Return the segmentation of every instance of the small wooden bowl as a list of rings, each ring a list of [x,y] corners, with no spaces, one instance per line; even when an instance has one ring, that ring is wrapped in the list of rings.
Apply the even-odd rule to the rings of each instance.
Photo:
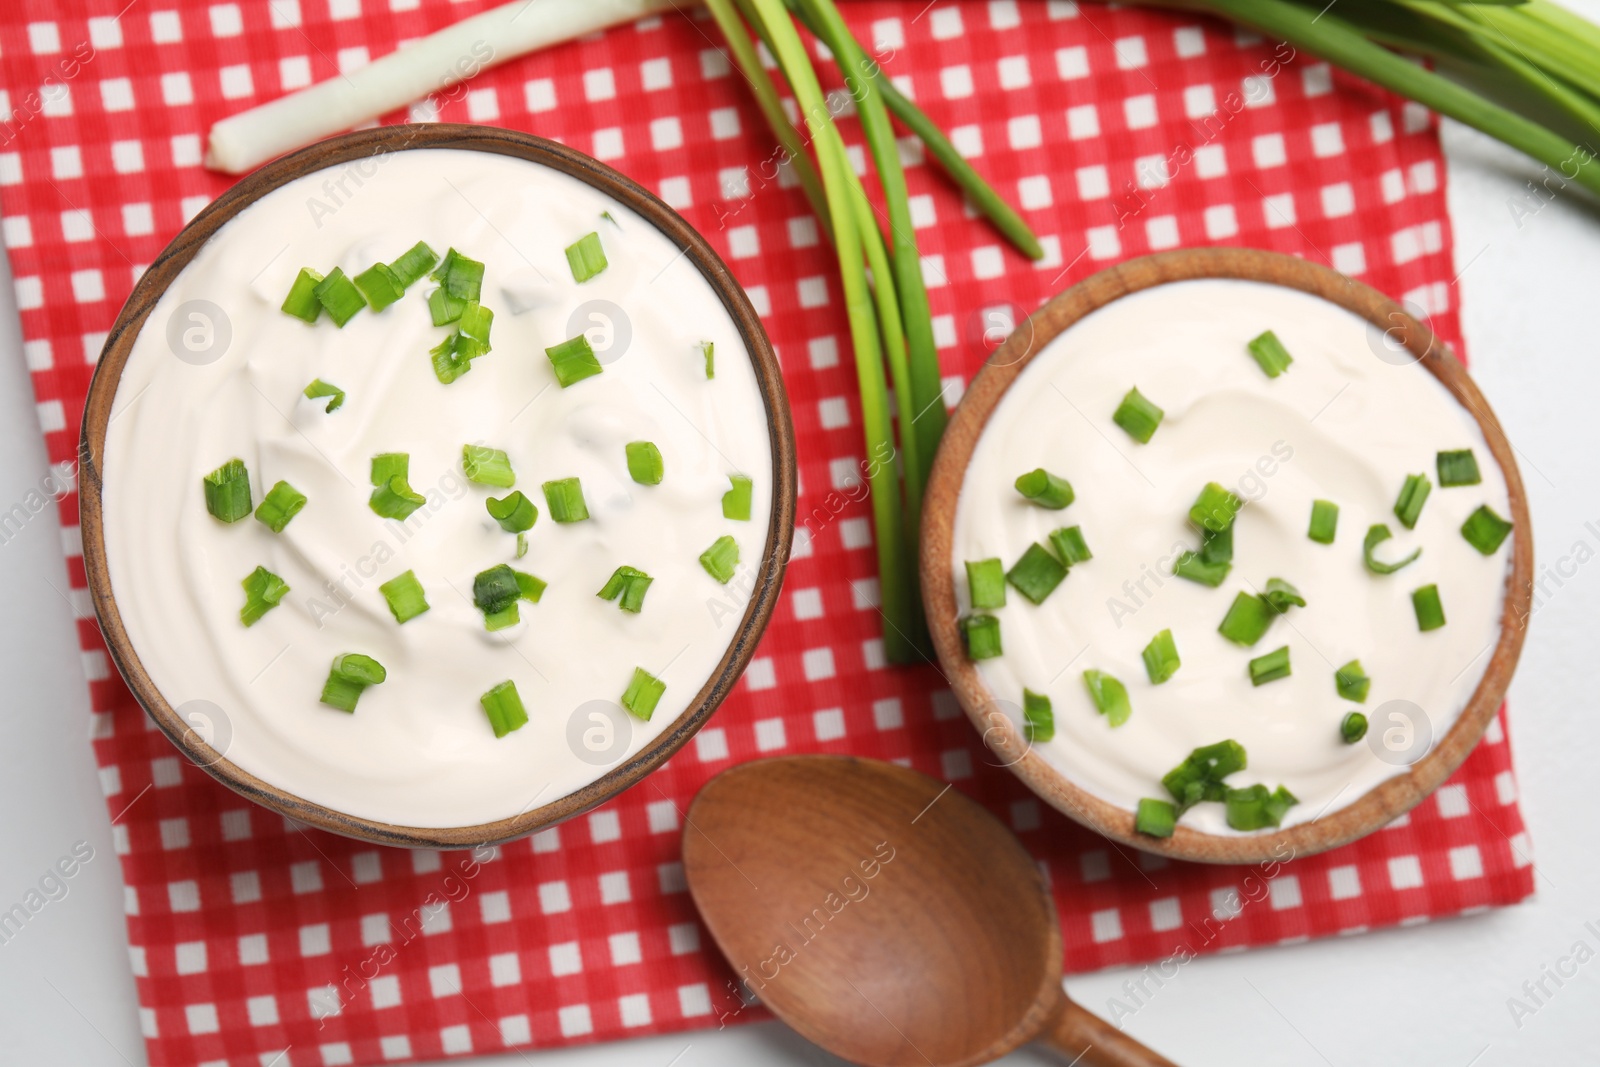
[[[1220,248],[1181,250],[1138,258],[1094,275],[1050,300],[993,353],[963,398],[946,431],[927,488],[921,537],[920,572],[926,612],[940,663],[962,707],[989,745],[1031,789],[1067,816],[1112,839],[1149,852],[1187,860],[1217,863],[1255,863],[1316,853],[1361,838],[1414,807],[1449,777],[1471,751],[1500,707],[1523,644],[1532,596],[1532,538],[1526,497],[1509,442],[1481,393],[1454,355],[1400,305],[1370,287],[1320,266],[1290,256],[1258,250]],[[1424,758],[1328,816],[1274,832],[1229,837],[1180,826],[1165,840],[1134,832],[1134,813],[1095,796],[1066,778],[1030,747],[1015,724],[995,706],[995,699],[966,655],[958,629],[958,606],[951,560],[957,502],[971,457],[990,417],[1008,387],[1050,341],[1090,313],[1126,295],[1166,283],[1207,278],[1241,279],[1275,284],[1320,297],[1375,324],[1416,357],[1477,420],[1507,485],[1514,527],[1500,636],[1484,675],[1458,719]]]
[[[136,698],[166,736],[200,767],[243,796],[301,822],[347,836],[395,846],[446,849],[501,842],[529,834],[597,807],[640,780],[684,745],[707,721],[744,671],[776,605],[791,544],[797,492],[793,429],[779,365],[754,308],[719,256],[688,222],[646,189],[597,160],[555,142],[511,130],[461,124],[432,124],[378,128],[332,138],[270,163],[239,182],[194,218],[144,273],[112,326],[88,393],[80,441],[80,509],[88,586],[110,655]],[[680,247],[718,294],[751,354],[769,423],[774,492],[764,553],[740,627],[714,672],[679,719],[637,753],[581,789],[517,816],[479,825],[443,829],[408,827],[352,816],[293,795],[240,769],[197,735],[153,684],[125,630],[108,574],[102,506],[102,457],[119,379],[146,318],[168,287],[208,239],[233,217],[267,193],[305,174],[390,152],[426,148],[494,153],[538,163],[586,182],[637,212]]]

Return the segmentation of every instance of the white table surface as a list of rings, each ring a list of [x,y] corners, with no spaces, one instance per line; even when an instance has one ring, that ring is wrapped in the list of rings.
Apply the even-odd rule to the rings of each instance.
[[[1531,500],[1540,573],[1586,545],[1584,565],[1561,564],[1567,575],[1539,608],[1512,692],[1512,744],[1537,863],[1537,896],[1519,906],[1432,924],[1192,961],[1128,1022],[1128,1031],[1188,1067],[1253,1063],[1315,1067],[1391,1064],[1489,1067],[1599,1063],[1600,959],[1591,960],[1518,1023],[1507,1003],[1581,941],[1600,954],[1600,855],[1595,784],[1600,780],[1600,710],[1595,707],[1600,573],[1600,476],[1600,208],[1577,193],[1563,195],[1518,226],[1509,207],[1538,166],[1469,131],[1450,125],[1445,137],[1465,330],[1476,377],[1517,446]],[[88,699],[73,626],[58,524],[51,508],[0,549],[0,698],[7,722],[0,743],[0,910],[17,901],[74,842],[89,841],[97,856],[16,938],[0,946],[0,1064],[143,1065],[126,944],[120,878],[87,737]],[[486,1057],[473,1063],[546,1067],[796,1065],[838,1062],[773,1023],[576,1049]],[[20,346],[9,273],[0,279],[0,512],[19,500],[47,471]],[[1109,971],[1069,980],[1069,991],[1088,1008],[1102,1010],[1131,972]],[[1026,1051],[1004,1061],[1013,1065],[1048,1061]],[[1600,1],[1577,5],[1600,17]]]

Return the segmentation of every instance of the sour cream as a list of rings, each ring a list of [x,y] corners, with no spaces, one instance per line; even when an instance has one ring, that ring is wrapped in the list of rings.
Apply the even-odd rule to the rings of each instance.
[[[738,630],[745,598],[707,575],[697,557],[723,534],[733,535],[747,570],[763,555],[773,491],[769,426],[753,363],[732,318],[692,261],[650,222],[586,184],[538,164],[477,151],[409,150],[291,181],[239,214],[202,247],[149,315],[120,379],[105,450],[103,502],[110,581],[134,649],[159,690],[181,714],[194,701],[229,761],[298,797],[359,817],[424,828],[462,827],[513,816],[584,787],[674,724],[711,675]],[[361,311],[341,330],[326,317],[311,326],[279,310],[301,266],[355,273],[398,256],[422,239],[441,255],[452,246],[486,264],[482,301],[496,312],[491,350],[450,386],[437,381],[427,352],[450,332],[431,325],[424,279],[384,312]],[[200,479],[234,455],[247,462],[255,501],[282,478],[310,499],[280,535],[251,517],[225,525],[206,513]],[[541,509],[524,558],[485,510],[485,497],[506,492],[467,482],[460,461],[467,442],[506,450],[519,488]],[[471,598],[474,574],[505,562],[550,583],[540,603],[521,602],[518,627],[490,634]],[[404,522],[383,519],[368,507],[370,458],[383,452],[410,453],[410,484],[428,503]],[[365,652],[388,669],[348,715],[317,701],[334,656]],[[587,331],[605,371],[561,389],[543,349]],[[253,628],[240,625],[241,580],[259,564],[285,579],[291,592]],[[515,681],[531,721],[503,739],[494,737],[478,697],[506,679]],[[655,578],[639,615],[595,596],[618,565],[635,566]],[[431,610],[400,626],[377,587],[410,569],[423,584]],[[578,476],[591,519],[562,525],[550,518],[540,483]],[[667,683],[648,723],[615,709],[637,666]],[[588,283],[575,283],[562,249],[590,231],[598,231],[610,265]],[[655,487],[631,481],[623,446],[652,440],[664,457],[665,479]],[[724,519],[720,502],[736,472],[754,480],[750,522]],[[337,412],[301,394],[315,377],[346,390]],[[715,343],[715,378],[707,380],[701,341]]]
[[[1231,738],[1245,746],[1250,766],[1227,779],[1230,785],[1284,785],[1299,798],[1283,825],[1305,822],[1347,805],[1423,756],[1452,726],[1482,678],[1499,632],[1511,541],[1486,558],[1461,537],[1460,525],[1482,503],[1510,517],[1506,484],[1475,420],[1422,365],[1400,361],[1375,326],[1333,304],[1289,288],[1232,279],[1171,283],[1119,299],[1064,331],[1036,356],[999,402],[970,462],[958,503],[952,563],[963,613],[970,607],[963,562],[999,556],[1007,567],[1057,527],[1079,525],[1093,553],[1038,607],[1010,588],[999,617],[1005,654],[978,663],[979,675],[1018,723],[1024,687],[1051,697],[1057,733],[1035,749],[1052,767],[1092,794],[1126,809],[1143,797],[1167,798],[1159,780],[1195,748]],[[1233,571],[1215,590],[1170,574],[1176,554],[1199,543],[1186,515],[1203,485],[1215,480],[1248,502],[1236,520]],[[1278,620],[1254,648],[1240,648],[1217,633],[1235,593],[1260,591],[1275,576],[1295,584],[1308,602]],[[1070,480],[1078,496],[1065,511],[1045,510],[1022,498],[1012,486],[1017,475],[1041,466]],[[1125,725],[1112,730],[1090,699],[1081,675],[1090,667],[1110,673],[1128,686],[1133,711]],[[1135,386],[1166,413],[1150,444],[1140,445],[1110,419],[1127,390]],[[1395,532],[1379,557],[1394,560],[1421,546],[1421,559],[1393,575],[1375,576],[1363,564],[1362,539],[1379,522]],[[1151,685],[1140,652],[1164,628],[1172,631],[1183,665],[1166,684]],[[1414,531],[1403,529],[1391,510],[1407,473],[1426,473],[1434,486]],[[1477,456],[1482,485],[1439,488],[1435,453],[1467,448]],[[1270,380],[1247,353],[1247,342],[1270,328],[1295,359],[1282,376]],[[1442,629],[1419,633],[1410,598],[1413,589],[1436,582],[1448,621]],[[1247,661],[1285,645],[1291,650],[1292,676],[1254,688]],[[1364,705],[1339,697],[1334,669],[1358,658],[1373,682]],[[1337,539],[1325,546],[1307,538],[1312,501],[1339,504]],[[1183,816],[1184,826],[1229,835],[1223,804],[1202,802]],[[1362,710],[1372,723],[1366,741],[1346,745],[1338,726],[1350,710]]]

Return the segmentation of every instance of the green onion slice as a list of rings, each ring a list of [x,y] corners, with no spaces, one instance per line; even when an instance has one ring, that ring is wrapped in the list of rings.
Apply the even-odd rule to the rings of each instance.
[[[1007,580],[1035,605],[1042,603],[1067,575],[1068,569],[1046,549],[1034,542],[1025,551],[1022,556],[1006,574]]]
[[[1294,585],[1280,578],[1269,578],[1261,597],[1276,614],[1286,614],[1291,606],[1306,607],[1306,601]]]
[[[512,569],[517,585],[520,599],[535,603],[540,601],[544,592],[548,587],[548,583],[533,575]]]
[[[1267,631],[1276,612],[1263,597],[1239,592],[1219,627],[1219,632],[1230,641],[1245,647],[1250,647],[1256,644]]]
[[[353,283],[376,313],[398,301],[404,294],[405,286],[390,266],[378,262],[353,278]]]
[[[404,473],[392,476],[386,482],[378,483],[376,477],[378,470],[378,459],[383,457],[376,457],[374,461],[374,477],[376,486],[369,497],[369,505],[373,511],[384,518],[404,520],[426,503],[426,498],[412,489]]]
[[[1060,510],[1071,504],[1075,498],[1073,488],[1067,480],[1051,473],[1041,467],[1019,476],[1014,484],[1020,494],[1042,507]]]
[[[1202,563],[1213,566],[1232,563],[1234,553],[1234,525],[1230,524],[1220,531],[1202,530],[1202,543],[1198,554]]]
[[[636,667],[621,700],[622,707],[641,720],[649,721],[666,687],[665,683],[641,668]]]
[[[602,599],[609,601],[619,601],[620,609],[632,613],[640,613],[644,598],[653,578],[641,570],[625,565],[616,568],[601,590],[596,594]]]
[[[559,344],[545,349],[561,388],[567,388],[580,381],[602,372],[602,367],[594,353],[586,334],[580,334]]]
[[[520,612],[517,602],[512,602],[509,606],[498,612],[486,613],[484,617],[485,629],[491,633],[517,625],[520,621]]]
[[[324,409],[326,413],[331,413],[341,407],[344,402],[346,395],[345,391],[336,386],[316,378],[303,389],[303,395],[309,399],[320,399],[325,397],[329,399]]]
[[[253,506],[247,468],[240,458],[232,458],[202,479],[205,506],[212,516],[223,522],[235,522],[251,514]]]
[[[509,488],[514,485],[515,477],[507,453],[503,450],[468,444],[463,446],[463,469],[467,478],[475,483],[502,488]]]
[[[1142,652],[1143,661],[1152,684],[1160,684],[1170,679],[1182,664],[1170,629],[1164,629],[1156,634]]]
[[[307,502],[307,497],[285,481],[279,480],[268,492],[254,512],[256,518],[271,529],[274,533],[281,533],[292,518],[300,512]]]
[[[1436,466],[1440,488],[1476,485],[1481,483],[1482,477],[1473,451],[1469,448],[1455,451],[1441,451],[1436,454]]]
[[[433,280],[441,281],[447,292],[454,298],[465,301],[478,301],[481,295],[481,286],[485,268],[483,263],[461,254],[452,248],[447,254],[447,272],[442,278],[438,276],[438,271],[434,271]]]
[[[431,291],[428,297],[431,321],[434,326],[444,326],[457,322],[461,317],[468,303],[464,300],[458,300],[441,287]]]
[[[517,535],[515,557],[519,559],[526,555],[528,548],[528,539],[525,532],[519,532]]]
[[[1178,558],[1174,565],[1173,573],[1178,576],[1214,588],[1218,587],[1224,581],[1231,570],[1231,563],[1208,564],[1195,552],[1183,552]]]
[[[345,653],[334,658],[320,698],[320,702],[343,711],[353,713],[360,696],[369,686],[383,683],[388,675],[385,668],[373,658],[359,653]]]
[[[1092,700],[1099,712],[1107,716],[1108,724],[1114,728],[1124,724],[1131,715],[1131,705],[1126,688],[1118,679],[1102,671],[1091,669],[1083,672],[1083,680]]]
[[[1357,711],[1351,711],[1345,715],[1340,724],[1341,736],[1345,744],[1354,744],[1363,739],[1368,729],[1368,720],[1364,713]]]
[[[1226,790],[1222,779],[1248,766],[1246,750],[1239,743],[1230,739],[1194,749],[1186,759],[1161,779],[1163,785],[1177,802],[1181,811],[1200,801],[1222,801]]]
[[[1090,560],[1093,556],[1078,525],[1056,529],[1049,536],[1050,544],[1062,562],[1069,567]]]
[[[1407,529],[1413,530],[1431,490],[1431,483],[1425,474],[1408,474],[1393,509],[1395,515]]]
[[[1274,791],[1269,792],[1266,786],[1259,783],[1243,789],[1228,789],[1225,794],[1226,818],[1228,825],[1235,830],[1247,831],[1279,826],[1288,809],[1298,803],[1298,799],[1281,785]]]
[[[1320,544],[1331,544],[1335,541],[1339,512],[1338,504],[1323,500],[1314,500],[1313,502],[1308,534],[1309,539]]]
[[[425,277],[438,261],[439,257],[425,242],[419,241],[389,265],[391,270],[403,289],[408,288],[417,281]]]
[[[1253,687],[1291,676],[1290,650],[1288,646],[1283,646],[1273,651],[1249,661],[1249,674]]]
[[[727,584],[734,575],[739,559],[739,547],[732,535],[723,535],[699,556],[699,560],[705,571],[722,584]]]
[[[1500,516],[1486,505],[1482,505],[1472,513],[1461,527],[1461,534],[1469,543],[1483,555],[1492,555],[1500,546],[1513,529],[1513,524]]]
[[[998,557],[976,561],[967,561],[965,565],[968,581],[971,606],[978,610],[996,609],[1004,606],[1006,599],[1006,577],[1002,562]]]
[[[1283,373],[1293,361],[1292,357],[1272,330],[1267,330],[1248,343],[1249,352],[1269,378],[1275,378]]]
[[[1025,739],[1030,743],[1046,742],[1054,738],[1055,726],[1052,703],[1049,697],[1024,688],[1023,695],[1023,721]]]
[[[1225,530],[1233,523],[1238,513],[1243,507],[1243,500],[1217,482],[1210,482],[1205,485],[1189,511],[1190,522],[1198,529],[1215,533]]]
[[[466,348],[471,342],[458,333],[453,333],[430,351],[431,362],[437,378],[443,384],[451,384],[471,369],[471,357]]]
[[[378,486],[386,484],[394,478],[408,479],[409,470],[409,453],[384,453],[373,456],[370,467],[370,480],[373,485]]]
[[[1152,798],[1140,798],[1137,807],[1135,821],[1136,832],[1159,838],[1167,838],[1173,836],[1178,816],[1177,808],[1169,801]]]
[[[1429,584],[1412,591],[1412,600],[1419,630],[1425,633],[1445,626],[1446,620],[1437,585]]]
[[[715,378],[715,355],[714,342],[704,340],[700,345],[704,360],[705,379],[710,380]]]
[[[396,621],[402,624],[429,610],[424,589],[412,570],[407,571],[380,585],[379,589]]]
[[[1383,524],[1375,524],[1369,528],[1363,542],[1363,555],[1366,568],[1374,574],[1385,575],[1397,572],[1417,560],[1423,552],[1419,546],[1409,555],[1392,563],[1386,563],[1376,559],[1375,548],[1393,536],[1388,526]]]
[[[473,584],[473,598],[475,606],[486,615],[498,613],[515,604],[521,595],[521,590],[516,577],[516,572],[508,565],[500,564],[479,573],[475,576]]]
[[[722,511],[725,518],[738,521],[749,521],[752,513],[753,480],[742,474],[729,475],[731,487],[722,497]]]
[[[1135,386],[1124,397],[1113,415],[1113,421],[1139,443],[1148,443],[1152,438],[1164,415],[1163,409],[1144,397]]]
[[[598,232],[590,232],[571,245],[565,247],[565,255],[575,282],[584,283],[606,269],[608,263]]]
[[[447,280],[450,269],[458,255],[455,247],[450,247],[446,254],[428,276],[433,281],[442,284]]]
[[[245,627],[252,626],[270,610],[279,604],[290,589],[287,583],[279,576],[258,565],[241,583],[246,595],[246,601],[240,612],[240,619]]]
[[[340,268],[336,267],[314,286],[313,294],[338,327],[342,328],[354,315],[367,305],[362,293]]]
[[[538,517],[538,509],[522,492],[514,490],[502,498],[487,497],[485,504],[489,515],[507,532],[521,534],[532,528]]]
[[[494,314],[492,310],[474,300],[464,303],[458,322],[458,331],[463,338],[475,342],[474,349],[469,359],[490,351],[490,337]]]
[[[1358,659],[1350,661],[1335,671],[1335,679],[1336,689],[1341,698],[1364,704],[1369,694],[1371,681],[1366,674],[1362,665]]]
[[[558,523],[571,523],[589,519],[590,515],[583,496],[580,480],[577,476],[545,482],[542,486],[551,518]]]
[[[283,311],[308,323],[315,323],[322,311],[322,304],[318,299],[315,291],[318,284],[323,281],[323,274],[308,268],[301,268],[281,307]]]
[[[664,474],[664,462],[659,448],[651,441],[634,441],[625,445],[625,454],[629,475],[635,483],[646,485],[658,485],[662,482]]]
[[[529,722],[523,703],[513,681],[507,680],[494,686],[479,698],[496,738],[502,738]]]
[[[969,659],[976,661],[999,657],[1003,652],[999,620],[994,616],[986,614],[972,614],[962,618],[959,623],[962,637]]]

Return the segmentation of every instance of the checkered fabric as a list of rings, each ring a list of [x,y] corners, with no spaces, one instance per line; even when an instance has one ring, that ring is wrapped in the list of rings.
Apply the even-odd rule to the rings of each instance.
[[[363,1064],[608,1039],[747,1019],[685,892],[678,845],[679,812],[708,776],[751,756],[798,751],[848,752],[901,761],[949,781],[995,810],[1042,862],[1058,899],[1071,971],[1371,929],[1516,902],[1533,891],[1529,851],[1501,722],[1448,785],[1407,817],[1354,846],[1292,864],[1267,884],[1247,870],[1175,864],[1117,849],[1047,808],[985,755],[936,670],[886,668],[878,635],[870,514],[862,502],[832,513],[827,494],[854,478],[863,450],[846,327],[831,256],[792,181],[768,181],[769,136],[705,18],[671,13],[507,64],[475,79],[436,117],[506,125],[555,138],[619,166],[684,213],[726,257],[763,317],[782,360],[795,415],[806,524],[776,617],[739,689],[689,747],[644,782],[597,812],[475,860],[470,854],[391,851],[304,829],[241,800],[186,763],[147,721],[111,668],[84,589],[75,494],[58,501],[78,631],[95,707],[91,731],[125,879],[130,954],[152,1064]],[[939,0],[925,8],[872,0],[845,12],[897,80],[1033,223],[1049,255],[1034,265],[1003,246],[909,141],[904,148],[942,360],[953,399],[987,354],[985,333],[1105,264],[1153,250],[1212,243],[1262,246],[1327,263],[1421,308],[1444,339],[1459,342],[1441,154],[1430,115],[1276,45],[1194,17],[1049,0]],[[72,461],[87,384],[107,329],[142,268],[227,181],[200,168],[203,139],[212,121],[364,62],[486,6],[484,0],[31,0],[0,13],[0,202],[41,426],[54,462]]]

